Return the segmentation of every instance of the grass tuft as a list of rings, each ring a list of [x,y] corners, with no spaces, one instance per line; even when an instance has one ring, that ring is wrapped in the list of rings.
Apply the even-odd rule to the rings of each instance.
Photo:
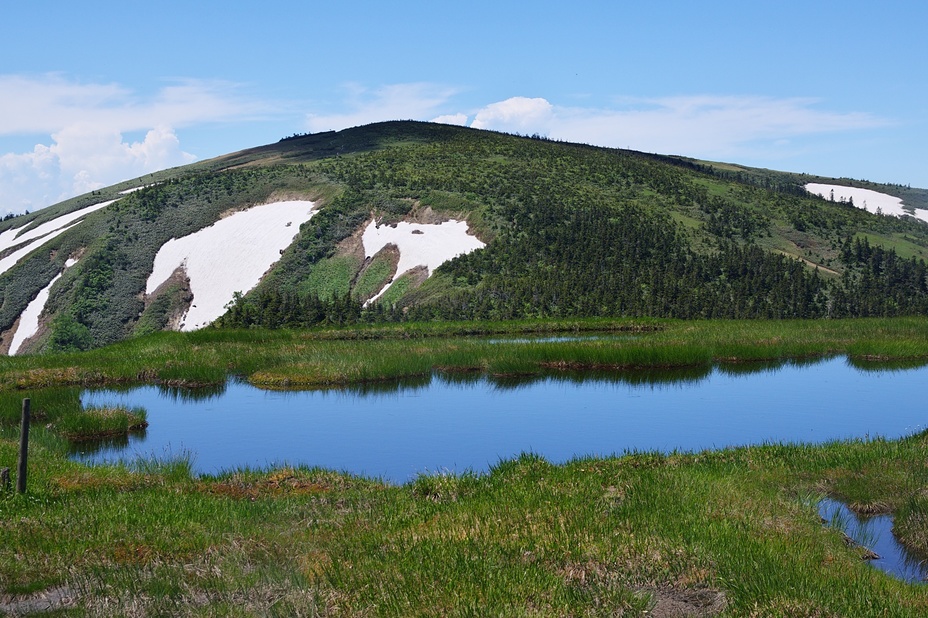
[[[62,416],[54,423],[54,429],[65,438],[72,441],[87,441],[127,435],[131,432],[145,429],[148,425],[145,409],[137,408],[128,409],[123,407],[114,406],[110,407],[90,407],[75,413],[69,413]]]

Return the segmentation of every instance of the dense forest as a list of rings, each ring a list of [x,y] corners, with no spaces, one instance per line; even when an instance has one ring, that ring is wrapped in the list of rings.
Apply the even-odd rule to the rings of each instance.
[[[53,289],[48,306],[49,329],[32,350],[83,349],[165,328],[192,300],[182,281],[149,299],[143,292],[156,252],[165,242],[208,226],[224,213],[281,197],[313,199],[322,205],[256,289],[237,295],[215,327],[303,327],[371,321],[474,319],[582,316],[645,316],[691,318],[828,318],[925,314],[928,307],[925,260],[928,255],[928,225],[913,219],[877,216],[855,207],[807,195],[801,185],[828,179],[425,123],[393,122],[328,133],[292,136],[274,144],[138,179],[147,187],[133,192],[56,239],[54,251],[37,251],[0,278],[0,332],[10,328],[31,298],[59,272],[67,256],[83,256]],[[351,241],[372,217],[386,221],[462,219],[487,246],[443,264],[423,283],[391,271],[388,261],[365,260]],[[129,182],[0,224],[0,230],[31,220],[36,224],[64,212],[119,195]],[[857,185],[901,195],[909,204],[923,204],[928,191],[855,181]],[[390,290],[376,303],[365,303],[375,289],[392,282]]]

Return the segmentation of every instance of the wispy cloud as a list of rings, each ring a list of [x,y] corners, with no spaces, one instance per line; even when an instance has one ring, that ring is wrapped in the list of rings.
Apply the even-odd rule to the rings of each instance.
[[[199,123],[246,119],[268,113],[268,103],[248,99],[239,93],[239,87],[228,82],[185,79],[166,85],[152,95],[142,95],[117,84],[80,83],[56,74],[38,76],[0,75],[0,135],[52,133],[74,125],[124,132],[144,130],[158,125],[179,128]]]
[[[341,106],[345,111],[334,113],[309,113],[306,118],[306,128],[311,131],[339,130],[345,128],[381,121],[403,119],[425,120],[433,117],[441,112],[458,92],[456,88],[427,83],[410,83],[389,85],[371,89],[357,84],[346,84],[343,88],[346,94],[345,99]]]
[[[474,113],[469,123],[473,127],[511,132],[544,134],[552,138],[613,147],[628,147],[639,150],[707,157],[727,157],[741,155],[761,149],[781,149],[793,139],[819,134],[844,132],[886,126],[890,121],[870,114],[855,112],[837,112],[819,109],[817,100],[804,98],[779,98],[752,96],[680,96],[648,99],[623,99],[612,108],[587,108],[555,105],[542,98],[515,97],[485,106]]]
[[[0,75],[0,136],[34,136],[37,142],[31,151],[0,153],[0,213],[37,209],[60,200],[128,178],[193,161],[196,157],[182,150],[176,129],[207,123],[253,120],[271,112],[268,104],[242,96],[235,85],[218,81],[178,80],[149,95],[139,94],[117,84],[81,83],[56,74],[38,76]],[[125,134],[142,132],[144,137],[133,142]]]
[[[517,96],[467,110],[454,110],[458,89],[426,83],[392,85],[371,89],[354,84],[346,86],[342,107],[348,111],[330,114],[314,113],[307,116],[306,127],[312,131],[339,129],[383,120],[416,119],[524,134],[541,134],[555,139],[654,152],[718,158],[745,156],[781,156],[792,147],[794,141],[811,136],[855,131],[889,125],[889,120],[868,113],[830,111],[818,99],[753,96],[723,96],[701,95],[649,98],[617,98],[610,106],[588,107],[561,105],[546,99]]]
[[[825,103],[816,99],[754,96],[688,96],[618,99],[604,107],[564,105],[544,99],[518,96],[466,109],[459,104],[461,89],[445,85],[419,82],[370,87],[357,84],[344,84],[337,100],[303,115],[304,129],[312,131],[339,129],[385,120],[406,119],[427,120],[523,134],[542,134],[555,139],[654,152],[731,160],[748,157],[770,160],[789,156],[798,143],[812,137],[847,133],[889,125],[889,120],[868,113],[830,111]],[[0,154],[0,214],[34,209],[124,179],[192,161],[195,157],[184,150],[176,130],[216,122],[244,123],[294,111],[295,103],[261,101],[244,96],[237,85],[218,81],[178,80],[146,95],[114,83],[83,83],[54,74],[38,76],[0,75],[0,137],[36,138],[30,151]]]

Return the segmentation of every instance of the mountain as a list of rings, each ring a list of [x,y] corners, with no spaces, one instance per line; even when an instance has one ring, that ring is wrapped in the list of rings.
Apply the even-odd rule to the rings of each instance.
[[[397,122],[284,138],[280,142],[133,179],[0,224],[0,352],[35,352],[89,348],[160,330],[218,327],[300,327],[323,323],[417,319],[502,319],[523,317],[644,315],[673,317],[798,318],[923,314],[928,310],[926,279],[928,190],[783,172],[410,121]]]

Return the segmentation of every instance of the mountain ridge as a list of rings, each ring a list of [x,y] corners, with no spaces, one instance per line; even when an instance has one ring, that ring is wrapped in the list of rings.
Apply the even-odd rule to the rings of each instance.
[[[188,236],[248,207],[296,199],[318,203],[318,209],[255,287],[229,298],[231,311],[218,321],[225,326],[298,326],[368,320],[644,315],[668,317],[831,317],[925,313],[925,260],[928,256],[928,226],[909,217],[880,217],[851,206],[811,196],[803,187],[812,182],[842,183],[837,179],[562,142],[430,123],[396,121],[331,132],[292,136],[278,142],[163,171],[77,197],[29,215],[0,222],[0,233],[25,232],[72,211],[116,199],[30,252],[0,276],[0,351],[8,347],[24,309],[59,274],[42,312],[42,328],[23,346],[26,351],[84,349],[176,325],[178,315],[196,301],[182,275],[156,293],[146,294],[145,285],[157,252],[171,239]],[[395,272],[398,256],[380,252],[365,256],[343,245],[372,223],[426,222],[462,221],[485,247],[450,260],[425,276]],[[847,180],[840,186],[868,188],[899,197],[909,209],[928,205],[928,190]],[[376,291],[383,293],[380,302],[363,307]],[[1,260],[20,245],[0,247]]]

